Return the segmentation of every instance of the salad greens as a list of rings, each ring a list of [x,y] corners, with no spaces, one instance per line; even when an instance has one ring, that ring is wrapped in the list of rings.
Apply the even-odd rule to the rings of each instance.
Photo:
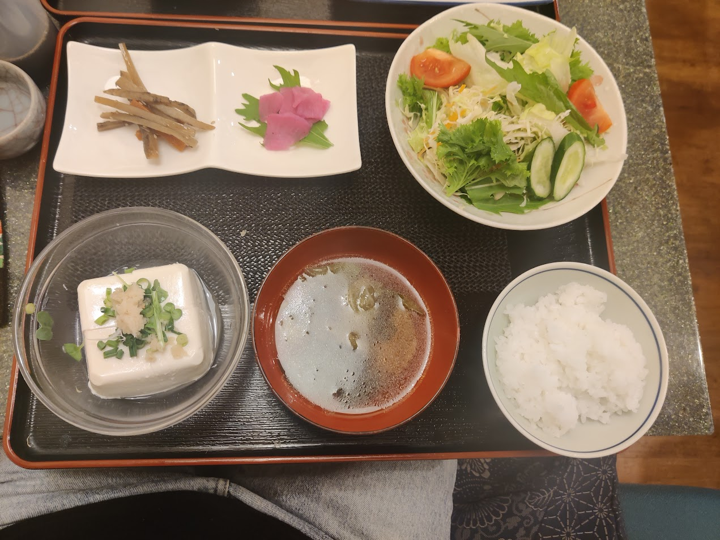
[[[438,138],[440,145],[437,154],[447,178],[446,193],[451,195],[470,183],[491,182],[485,186],[493,185],[499,187],[495,192],[506,191],[504,187],[524,186],[529,175],[526,165],[518,162],[515,154],[503,141],[502,123],[496,121],[479,118],[468,124],[462,125],[451,131],[442,126]]]
[[[543,105],[549,110],[557,114],[570,111],[569,115],[565,118],[565,123],[570,125],[573,129],[587,139],[589,143],[596,147],[604,145],[604,139],[597,134],[597,129],[592,128],[577,110],[560,87],[554,76],[550,70],[540,73],[535,72],[527,73],[516,59],[512,59],[512,68],[503,68],[487,58],[487,63],[492,67],[508,82],[516,82],[520,84],[520,95],[535,102]]]
[[[523,26],[521,21],[517,21],[511,25],[504,25],[498,22],[492,21],[486,25],[478,25],[465,21],[457,21],[462,23],[467,28],[467,32],[461,35],[466,42],[467,34],[471,34],[485,47],[486,51],[496,51],[500,53],[503,60],[512,58],[516,53],[523,53],[534,44],[538,42],[538,38]]]
[[[575,81],[592,77],[593,71],[575,48],[578,38],[574,29],[564,36],[553,31],[544,36],[536,36],[520,20],[508,25],[495,20],[483,25],[458,20],[464,28],[447,37],[440,37],[431,46],[471,65],[470,73],[461,84],[444,88],[427,88],[421,78],[401,74],[396,82],[403,95],[399,105],[412,126],[408,136],[408,143],[443,186],[447,195],[460,197],[477,208],[496,213],[504,212],[523,213],[553,201],[552,197],[540,198],[529,187],[530,170],[534,149],[541,140],[551,137],[557,147],[568,134],[575,133],[588,145],[602,147],[605,141],[576,108],[568,97],[568,89]]]
[[[421,120],[409,142],[412,148],[418,153],[423,145],[422,143],[423,139],[436,122],[437,113],[443,103],[437,91],[423,88],[423,81],[415,77],[409,77],[405,74],[401,74],[398,81],[403,97],[403,106],[408,113],[419,116]]]
[[[432,48],[442,51],[449,54],[451,53],[449,45],[449,38],[439,37],[436,41],[431,47]]]
[[[594,72],[588,63],[583,63],[581,57],[580,51],[574,50],[571,54],[569,64],[572,84],[573,83],[581,79],[588,79],[593,76]]]

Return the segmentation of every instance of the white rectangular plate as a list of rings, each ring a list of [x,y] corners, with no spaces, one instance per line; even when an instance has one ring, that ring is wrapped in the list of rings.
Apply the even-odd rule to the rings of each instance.
[[[198,147],[179,153],[161,140],[159,159],[147,160],[131,126],[98,133],[96,126],[101,113],[110,109],[92,101],[106,89],[113,88],[121,70],[125,69],[119,49],[104,48],[70,41],[67,45],[68,71],[68,99],[62,135],[53,166],[57,172],[82,176],[136,178],[175,175],[206,168],[218,168],[240,173],[273,177],[313,177],[340,174],[360,169],[361,163],[357,114],[355,46],[351,45],[304,51],[273,51],[249,49],[213,42],[182,49],[162,51],[129,51],[147,90],[188,104],[196,109],[198,119],[215,125],[216,130],[197,133]],[[267,151],[261,144],[262,139],[238,126],[241,117],[234,110],[243,106],[243,92],[257,97],[273,91],[268,82],[281,79],[273,65],[300,72],[302,86],[309,86],[331,102],[325,121],[328,125],[326,135],[333,144],[328,150],[299,145],[282,152]]]

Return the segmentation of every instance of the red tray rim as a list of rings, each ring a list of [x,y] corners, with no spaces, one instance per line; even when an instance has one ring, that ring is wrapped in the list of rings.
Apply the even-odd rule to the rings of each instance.
[[[485,458],[554,456],[546,450],[472,452],[400,453],[356,455],[289,456],[216,457],[206,458],[151,458],[35,461],[22,459],[13,449],[10,435],[18,382],[20,376],[16,358],[13,356],[5,419],[3,431],[3,449],[11,461],[21,467],[29,469],[136,467],[250,464],[273,463],[301,463],[410,460]],[[36,243],[41,202],[48,157],[51,129],[57,89],[63,41],[68,30],[79,24],[88,23],[186,27],[195,28],[217,28],[237,30],[290,33],[299,33],[404,39],[408,33],[393,33],[343,29],[249,25],[234,24],[227,22],[218,23],[202,22],[129,19],[102,17],[79,17],[63,25],[58,34],[56,45],[47,109],[30,231],[26,263],[26,270],[31,265]],[[606,199],[601,204],[610,271],[615,274],[616,270]],[[369,22],[367,28],[387,28],[387,26],[374,26]]]

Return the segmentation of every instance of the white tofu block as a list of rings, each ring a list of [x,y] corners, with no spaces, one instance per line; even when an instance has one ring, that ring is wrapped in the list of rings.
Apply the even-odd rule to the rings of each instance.
[[[197,380],[207,372],[213,360],[211,321],[201,284],[195,273],[182,263],[136,270],[131,273],[97,278],[84,281],[78,286],[79,312],[85,347],[90,390],[100,398],[122,398],[143,396],[170,390]],[[171,302],[184,313],[175,325],[175,329],[187,335],[188,343],[184,348],[187,355],[177,359],[173,357],[168,345],[163,352],[155,353],[155,361],[146,359],[147,347],[140,349],[136,357],[131,357],[126,347],[122,346],[125,352],[122,359],[104,357],[104,353],[97,346],[98,341],[106,341],[115,331],[115,318],[110,318],[102,327],[94,322],[101,315],[107,287],[113,290],[123,286],[121,279],[128,284],[144,277],[152,283],[156,278],[168,294],[167,302]]]

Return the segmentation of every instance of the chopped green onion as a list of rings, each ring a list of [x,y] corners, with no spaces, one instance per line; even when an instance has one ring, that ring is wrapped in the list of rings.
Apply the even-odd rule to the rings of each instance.
[[[115,339],[117,340],[108,340],[106,343],[107,346],[112,348],[114,349],[118,347],[119,345],[119,340]]]
[[[100,350],[101,350],[105,349],[107,345],[106,342],[102,341],[98,341],[97,345]]]
[[[128,348],[130,356],[133,357],[137,356],[137,350],[145,346],[146,342],[145,340],[139,339],[130,334],[123,334],[123,342]]]
[[[103,314],[94,321],[96,325],[102,325],[106,323],[109,319],[109,316],[105,314]]]
[[[185,334],[179,334],[176,340],[177,344],[183,347],[187,345],[188,343],[188,336]]]
[[[35,305],[32,303],[28,303],[25,307],[25,313],[28,315],[30,315],[34,313],[35,311]]]
[[[115,355],[117,359],[122,359],[122,358],[124,354],[124,350],[120,349],[119,348],[116,352],[116,355]]]
[[[174,327],[175,320],[172,320],[168,322],[165,327],[165,330],[173,333],[179,335],[181,332],[176,331]]]
[[[114,349],[105,350],[103,355],[105,359],[106,358],[116,357],[118,350],[117,348],[112,348]]]
[[[140,287],[144,289],[147,289],[151,287],[151,284],[149,280],[145,278],[141,278],[136,281],[136,284]]]

